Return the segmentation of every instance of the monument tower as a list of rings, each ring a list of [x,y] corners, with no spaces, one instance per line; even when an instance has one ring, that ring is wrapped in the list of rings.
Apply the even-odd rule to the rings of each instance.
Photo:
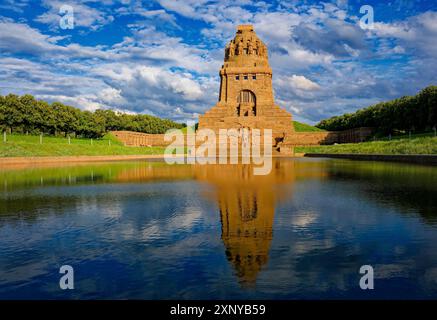
[[[269,65],[267,47],[257,36],[252,25],[239,25],[235,38],[229,42],[225,49],[224,63],[220,71],[220,90],[218,103],[203,115],[199,116],[199,129],[208,128],[214,130],[217,134],[219,129],[239,129],[243,128],[254,129],[272,129],[273,137],[272,145],[279,150],[279,146],[287,136],[291,135],[294,131],[291,114],[275,104],[272,85],[272,70]]]

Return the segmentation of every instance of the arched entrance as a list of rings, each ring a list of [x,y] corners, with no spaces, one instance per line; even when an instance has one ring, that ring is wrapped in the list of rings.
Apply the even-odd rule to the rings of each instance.
[[[256,97],[254,93],[252,91],[248,90],[241,90],[237,98],[237,107],[236,112],[237,116],[256,116]]]

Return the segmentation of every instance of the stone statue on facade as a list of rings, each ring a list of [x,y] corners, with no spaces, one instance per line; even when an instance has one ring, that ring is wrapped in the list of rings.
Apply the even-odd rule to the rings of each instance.
[[[258,53],[261,58],[264,54],[263,46],[261,44],[258,49]]]
[[[233,42],[231,41],[229,45],[229,51],[228,55],[229,57],[233,57],[235,53],[235,47]]]
[[[256,40],[255,46],[254,51],[255,49],[255,54],[259,55],[260,45],[260,44],[259,40]]]
[[[248,44],[248,54],[251,55],[253,54],[253,45],[251,41],[249,41]]]
[[[237,46],[237,51],[238,55],[242,55],[243,53],[243,43],[241,42],[239,42]]]

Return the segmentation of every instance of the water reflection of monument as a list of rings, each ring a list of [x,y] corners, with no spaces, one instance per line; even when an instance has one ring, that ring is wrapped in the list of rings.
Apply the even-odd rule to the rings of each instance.
[[[226,170],[221,166],[206,166],[200,169],[201,173],[198,178],[206,180],[216,187],[216,197],[218,202],[222,226],[222,239],[226,249],[226,256],[233,266],[242,285],[251,285],[255,283],[258,273],[267,262],[273,233],[273,224],[276,202],[286,195],[290,196],[292,183],[294,179],[294,162],[290,161],[275,162],[275,168],[268,176],[253,176],[253,168],[249,165],[226,166]]]
[[[218,198],[222,227],[222,239],[226,248],[226,256],[236,269],[237,275],[244,284],[254,283],[259,272],[268,259],[268,254],[272,237],[272,230],[274,214],[274,193],[270,191],[263,192],[262,189],[253,188],[245,189],[226,188],[218,191]]]

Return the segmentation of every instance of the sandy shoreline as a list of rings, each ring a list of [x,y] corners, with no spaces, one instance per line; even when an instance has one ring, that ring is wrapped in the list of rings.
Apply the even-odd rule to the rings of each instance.
[[[70,164],[77,163],[102,162],[117,161],[140,160],[164,159],[164,154],[156,154],[154,155],[118,155],[96,156],[51,156],[29,157],[6,157],[0,158],[0,167],[20,166],[27,167],[27,166],[42,165]],[[301,157],[305,154],[297,154],[293,155],[286,155],[280,156],[275,154],[274,157]]]
[[[8,157],[0,158],[0,167],[20,166],[24,167],[38,165],[48,165],[81,163],[98,162],[118,161],[133,160],[161,159],[163,159],[165,155],[109,155],[107,156],[53,156],[31,157]]]

